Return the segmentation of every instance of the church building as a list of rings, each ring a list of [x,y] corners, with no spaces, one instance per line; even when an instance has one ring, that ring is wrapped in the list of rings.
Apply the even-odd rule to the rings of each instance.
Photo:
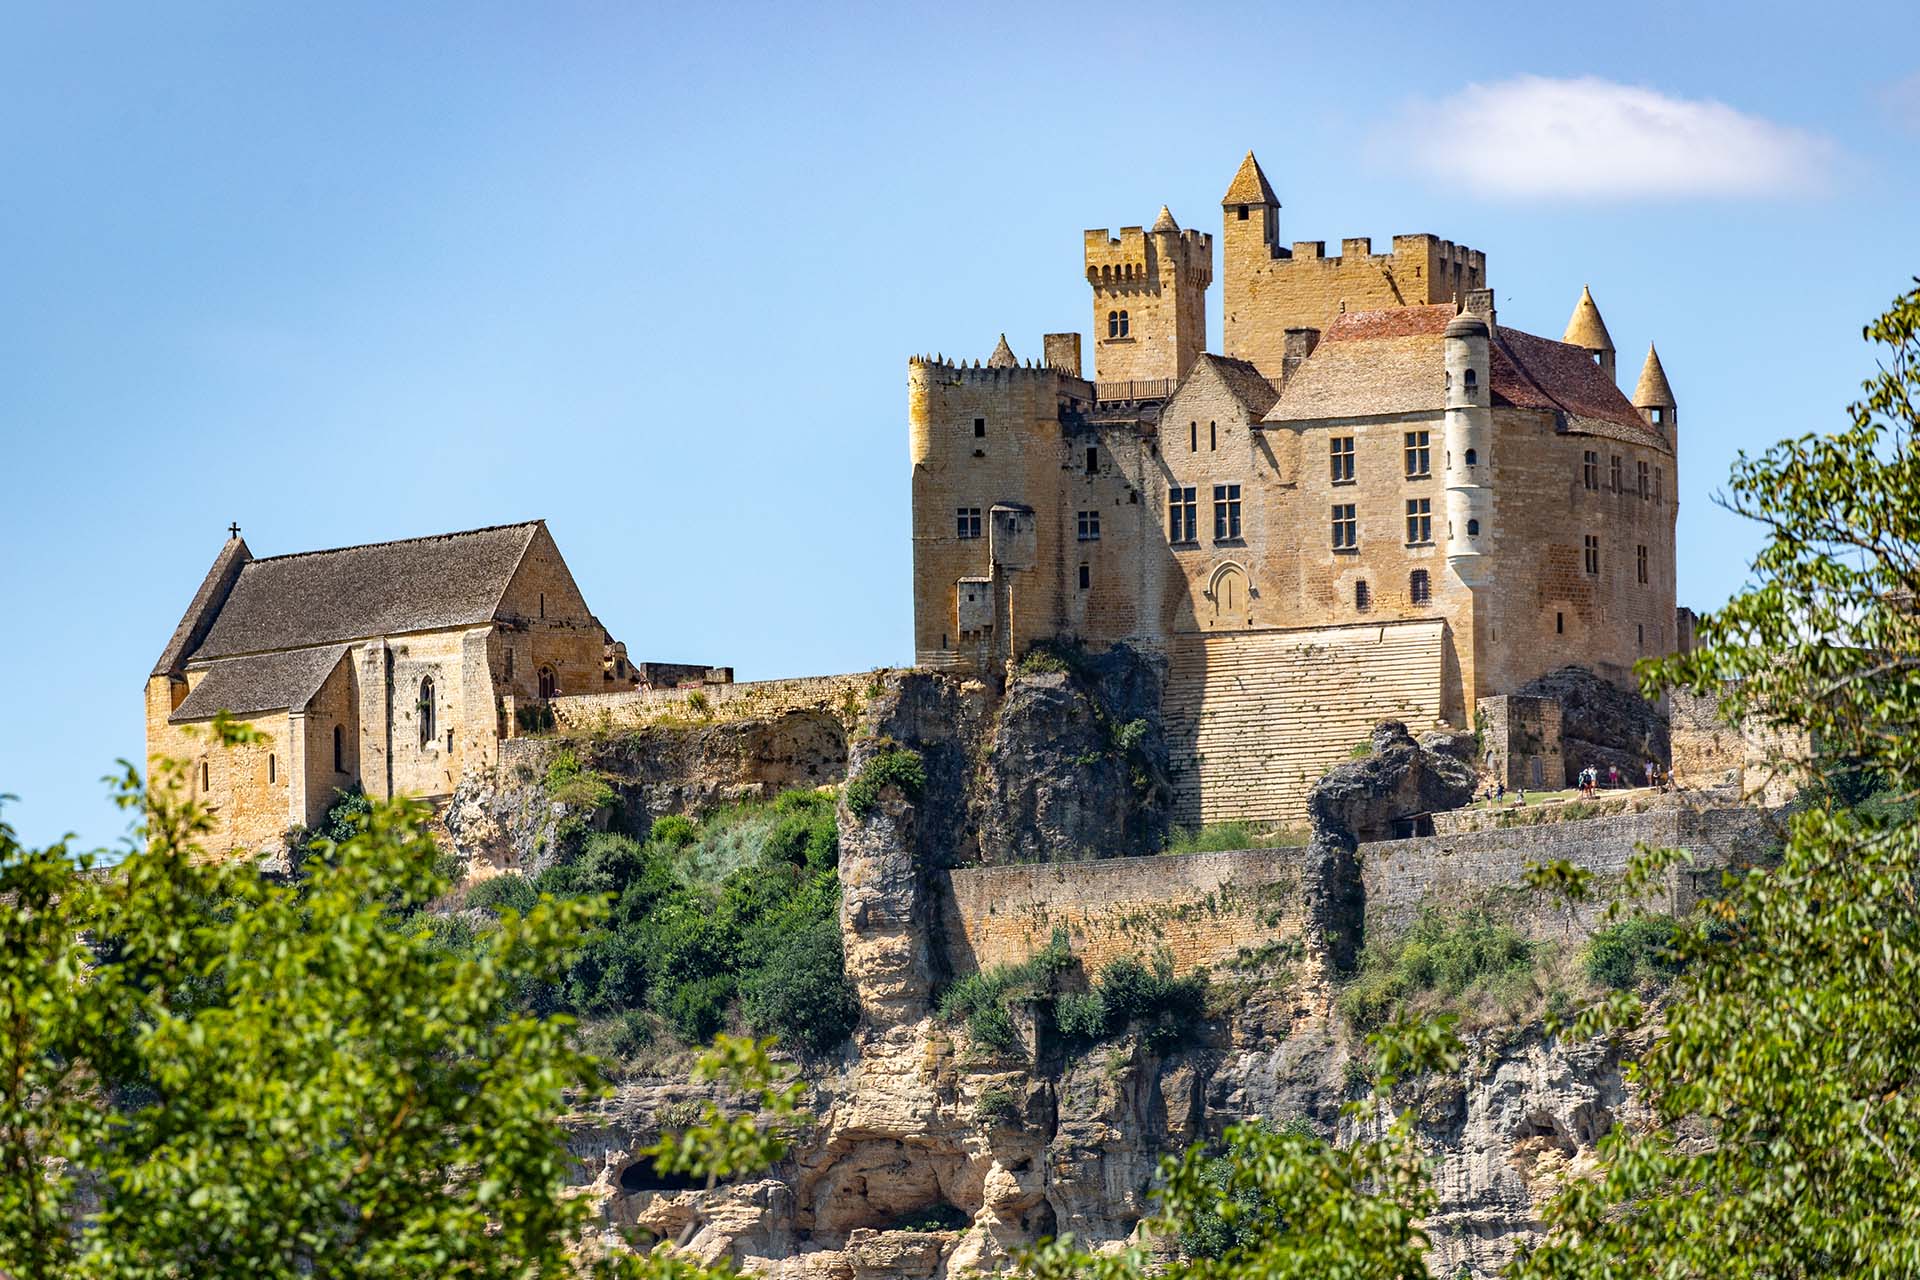
[[[339,792],[358,787],[370,796],[447,797],[466,770],[493,764],[500,739],[515,732],[515,717],[557,696],[631,689],[637,680],[624,651],[592,614],[543,520],[436,536],[256,559],[234,527],[148,679],[146,697],[147,758],[185,760],[192,796],[211,807],[217,823],[210,849],[263,848],[322,818]],[[220,710],[262,732],[262,745],[233,751],[213,749],[204,726]]]

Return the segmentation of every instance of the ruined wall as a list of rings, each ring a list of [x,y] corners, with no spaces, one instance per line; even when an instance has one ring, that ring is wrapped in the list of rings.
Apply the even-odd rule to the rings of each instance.
[[[1791,799],[1806,779],[1812,751],[1804,731],[1782,730],[1754,716],[1739,724],[1729,721],[1717,696],[1702,696],[1676,691],[1668,695],[1673,780],[1683,788],[1724,794],[1727,798],[1777,806]]]
[[[770,717],[797,710],[827,710],[849,726],[885,679],[885,671],[853,673],[704,686],[698,689],[664,688],[558,697],[549,702],[557,727],[564,731],[586,733],[627,730],[665,722],[726,721]]]
[[[1021,962],[1048,944],[1055,928],[1066,928],[1075,954],[1090,973],[1118,957],[1149,958],[1162,947],[1171,952],[1177,971],[1228,966],[1274,945],[1300,941],[1305,918],[1302,880],[1307,868],[1304,849],[1269,849],[956,870],[942,874],[942,932],[949,973],[963,974],[988,966]]]
[[[1551,698],[1514,695],[1501,695],[1478,700],[1473,728],[1479,736],[1483,754],[1482,763],[1494,778],[1508,787],[1559,790],[1566,771],[1562,757],[1562,720],[1560,704]]]

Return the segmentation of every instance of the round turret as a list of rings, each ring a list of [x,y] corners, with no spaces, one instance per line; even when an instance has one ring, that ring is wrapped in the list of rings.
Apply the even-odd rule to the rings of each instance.
[[[1490,337],[1486,322],[1478,315],[1471,312],[1461,312],[1446,326],[1443,336],[1448,339],[1468,339],[1477,337],[1483,339]]]

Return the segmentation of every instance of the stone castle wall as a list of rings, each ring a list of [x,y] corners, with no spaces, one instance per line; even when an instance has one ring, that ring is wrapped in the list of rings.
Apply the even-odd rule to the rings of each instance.
[[[1799,787],[1812,754],[1805,733],[1779,730],[1754,717],[1736,725],[1724,715],[1720,698],[1675,691],[1669,694],[1669,719],[1673,777],[1679,786],[1692,790],[1717,792],[1767,805],[1783,804]]]
[[[557,728],[567,732],[590,733],[634,729],[667,722],[731,721],[772,717],[798,710],[828,710],[848,727],[878,687],[885,672],[875,671],[703,686],[697,689],[667,688],[560,697],[549,702]]]
[[[1120,957],[1148,958],[1165,947],[1180,972],[1252,962],[1263,948],[1300,939],[1304,922],[1305,848],[1284,848],[965,869],[943,873],[942,935],[949,973],[961,974],[996,965],[1020,963],[1048,944],[1056,928],[1066,929],[1074,952],[1089,973]]]

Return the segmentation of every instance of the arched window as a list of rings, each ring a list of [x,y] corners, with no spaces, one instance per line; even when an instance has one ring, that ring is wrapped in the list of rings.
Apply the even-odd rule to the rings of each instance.
[[[1480,530],[1478,519],[1470,519],[1467,523],[1467,533],[1468,537],[1478,537]]]
[[[1464,377],[1465,392],[1470,398],[1477,392],[1477,381],[1476,372],[1472,369],[1466,369]]]
[[[1354,602],[1357,613],[1370,611],[1371,603],[1370,589],[1367,580],[1359,580],[1355,582]]]
[[[437,735],[435,725],[435,694],[434,683],[431,676],[422,677],[419,692],[418,706],[419,714],[419,745],[424,749],[433,743]]]
[[[332,733],[333,741],[334,771],[338,773],[345,773],[344,738],[344,730],[342,726],[335,725]]]
[[[1468,447],[1464,454],[1465,465],[1469,467],[1477,465],[1477,450]]]
[[[1121,310],[1118,317],[1119,336],[1124,337],[1129,336],[1129,316],[1127,311]]]
[[[557,677],[553,669],[548,666],[543,666],[539,669],[538,678],[538,688],[540,699],[550,699],[557,696]]]
[[[1430,602],[1430,581],[1428,571],[1424,569],[1417,569],[1411,572],[1409,583],[1409,596],[1412,603],[1423,604]]]
[[[1119,313],[1115,311],[1110,311],[1107,318],[1108,328],[1108,337],[1113,338],[1118,337],[1120,333],[1119,320]]]

